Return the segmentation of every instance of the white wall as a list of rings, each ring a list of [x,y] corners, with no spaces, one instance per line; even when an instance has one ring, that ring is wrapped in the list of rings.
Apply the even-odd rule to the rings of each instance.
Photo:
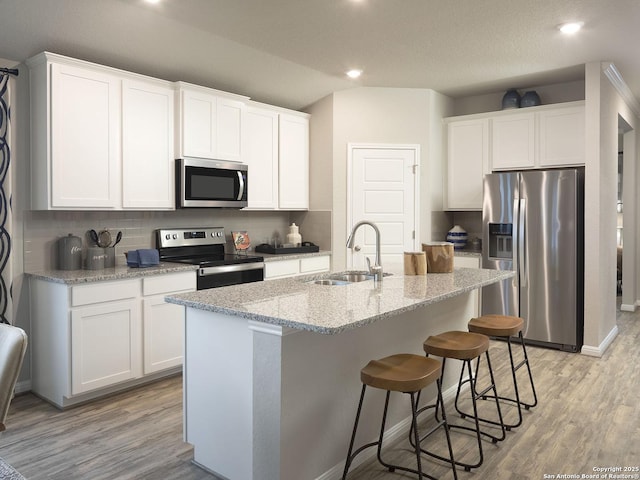
[[[637,130],[638,120],[624,100],[602,71],[608,64],[594,62],[586,65],[585,75],[586,113],[585,205],[585,211],[590,213],[585,216],[585,322],[583,354],[601,355],[617,333],[616,318],[616,222],[618,135],[618,115],[622,116],[631,127]]]
[[[309,107],[307,112],[312,114],[311,170],[322,169],[323,180],[330,176],[332,184],[312,185],[312,209],[317,205],[325,206],[330,194],[332,213],[332,232],[333,266],[337,270],[346,266],[347,213],[346,209],[347,191],[347,147],[348,143],[420,144],[422,167],[420,173],[421,202],[420,239],[426,241],[431,239],[431,211],[434,204],[441,208],[442,183],[442,117],[449,114],[447,97],[427,89],[381,88],[355,88],[334,93]],[[327,151],[318,146],[316,142],[322,142],[332,146],[331,163],[327,164]],[[321,201],[319,195],[325,195]]]

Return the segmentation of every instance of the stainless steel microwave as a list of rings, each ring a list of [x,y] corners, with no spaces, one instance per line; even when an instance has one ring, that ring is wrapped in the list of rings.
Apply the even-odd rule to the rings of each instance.
[[[176,208],[198,207],[213,208],[242,208],[247,206],[248,166],[241,163],[195,158],[176,159]]]

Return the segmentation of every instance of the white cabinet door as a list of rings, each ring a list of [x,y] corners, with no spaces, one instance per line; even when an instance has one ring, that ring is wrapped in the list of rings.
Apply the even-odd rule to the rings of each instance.
[[[267,109],[252,107],[248,107],[244,117],[245,157],[249,170],[248,208],[259,209],[278,209],[278,113]]]
[[[489,172],[489,122],[488,118],[470,120],[452,121],[447,125],[448,138],[447,142],[448,148],[447,182],[445,210],[482,210],[483,196],[483,175]]]
[[[141,376],[141,325],[138,300],[129,301],[111,302],[73,309],[71,313],[71,376],[72,394],[79,394]]]
[[[585,161],[585,111],[584,106],[577,106],[539,111],[539,166],[544,167],[550,167],[574,165],[584,165]]]
[[[492,170],[519,169],[534,168],[536,156],[535,137],[535,114],[531,112],[497,116],[492,119],[492,149],[491,166]]]
[[[50,160],[51,208],[94,208],[117,207],[120,199],[119,141],[120,135],[120,80],[116,77],[99,71],[60,64],[51,64]]]
[[[174,209],[174,169],[173,124],[174,90],[167,87],[124,80],[122,84],[122,118],[123,208],[156,209]]]
[[[215,158],[216,150],[216,97],[199,92],[194,92],[187,90],[181,91],[182,113],[181,125],[182,135],[182,152],[183,156],[189,156],[207,158]]]
[[[163,295],[150,298],[145,298],[143,302],[144,356],[144,374],[149,374],[169,368],[183,365],[184,322],[185,308],[179,305],[166,303]]]
[[[304,210],[309,208],[309,126],[307,118],[299,116],[284,114],[280,114],[279,125],[279,205],[280,209]]]
[[[181,88],[181,156],[238,161],[242,161],[242,118],[245,106],[243,101],[216,95],[205,91]]]
[[[216,158],[226,160],[242,162],[243,158],[242,146],[243,142],[242,133],[242,119],[244,112],[245,106],[244,102],[221,97],[217,97],[216,112],[217,112],[216,123],[216,137],[217,141],[216,150]]]

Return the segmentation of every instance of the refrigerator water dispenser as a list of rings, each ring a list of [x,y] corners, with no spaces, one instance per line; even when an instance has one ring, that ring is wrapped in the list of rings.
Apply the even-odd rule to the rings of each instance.
[[[489,223],[489,257],[497,259],[513,259],[513,253],[512,224],[508,223]]]

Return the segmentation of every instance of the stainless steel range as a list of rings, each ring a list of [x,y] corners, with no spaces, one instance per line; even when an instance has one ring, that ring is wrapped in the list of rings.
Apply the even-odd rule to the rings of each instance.
[[[230,254],[225,253],[226,236],[222,227],[198,227],[194,228],[185,228],[163,229],[156,230],[156,243],[161,261],[183,263],[198,265],[197,280],[197,286],[198,290],[259,281],[264,280],[264,266],[263,257],[246,255]]]

